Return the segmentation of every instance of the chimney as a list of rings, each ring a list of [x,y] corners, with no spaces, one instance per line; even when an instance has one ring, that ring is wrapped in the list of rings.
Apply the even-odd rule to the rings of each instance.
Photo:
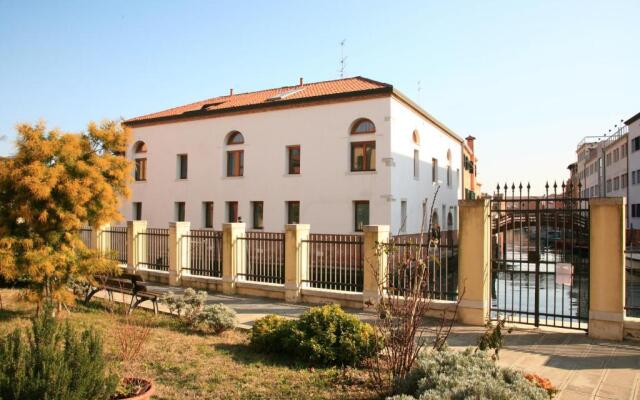
[[[303,77],[300,77],[299,80],[299,86],[302,86],[304,84]]]
[[[471,136],[466,137],[467,146],[468,146],[473,153],[474,150],[474,142],[476,138],[470,135]]]
[[[229,96],[233,96],[233,90],[234,92],[233,88],[230,88],[229,95]]]

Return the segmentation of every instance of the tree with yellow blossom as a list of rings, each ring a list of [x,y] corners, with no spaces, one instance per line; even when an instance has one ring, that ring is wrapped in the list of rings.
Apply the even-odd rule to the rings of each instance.
[[[17,127],[16,154],[0,160],[0,276],[6,281],[23,280],[28,283],[29,298],[39,302],[47,298],[59,305],[74,303],[74,295],[67,289],[70,282],[89,282],[93,275],[115,271],[117,267],[115,262],[86,247],[80,238],[80,228],[86,224],[96,226],[122,218],[118,212],[120,200],[129,196],[128,184],[131,178],[131,165],[124,155],[130,139],[129,129],[116,121],[105,121],[100,124],[90,123],[84,133],[68,133],[57,130],[48,130],[43,122],[33,125],[20,123]]]

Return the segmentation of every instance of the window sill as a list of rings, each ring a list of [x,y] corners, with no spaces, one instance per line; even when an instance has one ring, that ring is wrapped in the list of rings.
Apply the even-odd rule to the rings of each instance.
[[[244,178],[243,174],[242,176],[223,176],[222,179],[228,179],[233,180],[240,179]]]
[[[373,175],[377,173],[376,169],[371,171],[349,171],[345,174],[348,175]]]
[[[294,174],[286,173],[282,176],[287,177],[299,177],[301,174],[300,173]]]

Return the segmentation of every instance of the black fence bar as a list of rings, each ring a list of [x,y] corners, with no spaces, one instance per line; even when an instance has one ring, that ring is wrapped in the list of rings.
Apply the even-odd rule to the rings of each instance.
[[[84,244],[87,248],[91,248],[91,234],[92,230],[91,227],[85,226],[80,228],[79,232],[80,238]]]
[[[190,234],[182,237],[187,242],[183,245],[190,251],[190,265],[182,270],[192,275],[222,278],[222,232],[210,230],[191,230]]]
[[[577,197],[580,192],[568,185],[546,184],[544,194],[537,196],[532,195],[530,185],[498,186],[495,196],[491,200],[491,221],[492,243],[491,268],[491,315],[492,319],[505,318],[511,322],[586,330],[588,323],[589,285],[589,207],[587,198]]]
[[[245,272],[237,274],[243,277],[248,281],[279,284],[284,284],[285,264],[285,234],[278,232],[246,232],[245,237],[239,237],[239,244],[244,245],[245,257],[246,265],[242,268]]]
[[[117,261],[123,264],[127,264],[127,227],[116,227],[112,226],[102,232],[107,235],[107,239],[109,248],[109,255],[112,259]]]
[[[418,284],[418,269],[427,266],[426,273],[419,277],[424,280],[421,285],[422,295],[426,298],[455,301],[458,297],[458,245],[451,239],[447,240],[445,235],[440,240],[430,242],[428,235],[401,235],[392,237],[388,249],[388,267],[387,292],[401,296]]]
[[[141,237],[143,243],[146,243],[146,248],[142,250],[145,252],[146,257],[140,264],[148,269],[162,271],[168,271],[169,265],[168,243],[169,233],[167,228],[147,228],[145,232],[139,234]]]
[[[364,258],[363,239],[362,235],[340,234],[310,234],[309,239],[302,242],[308,248],[308,268],[307,279],[303,281],[313,288],[355,292],[363,292],[363,274]]]

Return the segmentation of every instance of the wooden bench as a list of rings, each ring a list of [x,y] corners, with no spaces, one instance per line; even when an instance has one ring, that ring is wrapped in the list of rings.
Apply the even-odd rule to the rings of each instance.
[[[157,315],[158,311],[158,302],[163,293],[150,290],[142,277],[137,274],[128,274],[126,273],[119,276],[112,276],[98,275],[94,277],[96,284],[89,287],[86,292],[84,301],[86,305],[94,295],[102,290],[106,291],[110,300],[113,301],[113,293],[121,293],[129,295],[131,299],[129,306],[128,313],[132,313],[135,308],[145,301],[152,301],[154,313]]]

